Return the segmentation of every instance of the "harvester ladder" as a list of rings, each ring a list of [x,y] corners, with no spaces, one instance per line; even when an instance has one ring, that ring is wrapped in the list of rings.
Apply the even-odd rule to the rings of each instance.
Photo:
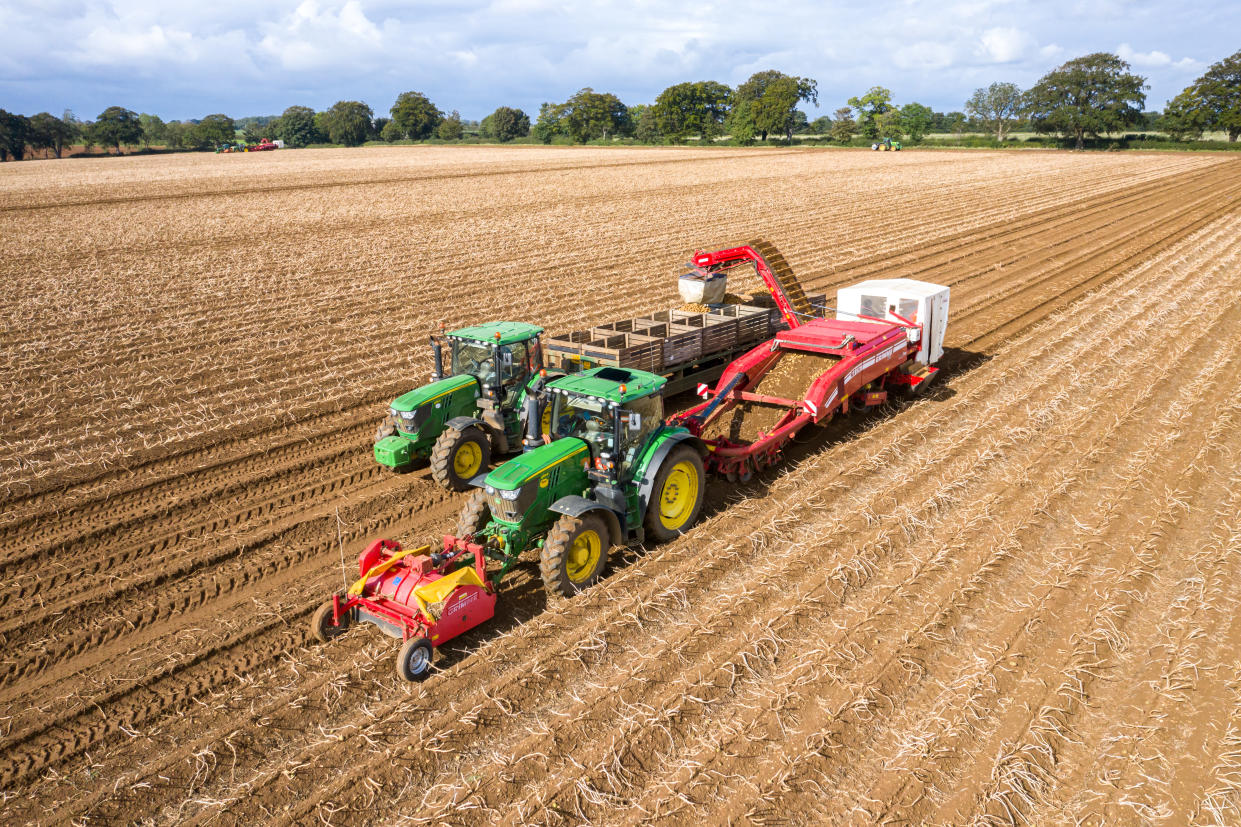
[[[751,241],[749,246],[756,252],[761,260],[756,263],[760,275],[773,295],[790,328],[795,328],[805,319],[814,316],[814,309],[789,264],[773,243],[761,238]],[[796,314],[793,318],[789,316],[789,307]],[[780,301],[781,295],[785,301]]]

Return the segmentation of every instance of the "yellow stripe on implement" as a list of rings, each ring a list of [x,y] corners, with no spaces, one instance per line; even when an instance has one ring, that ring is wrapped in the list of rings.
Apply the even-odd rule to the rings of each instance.
[[[402,551],[377,564],[367,571],[365,575],[351,586],[347,592],[348,596],[360,596],[367,581],[382,574],[403,557],[413,554],[429,553],[430,545]]]

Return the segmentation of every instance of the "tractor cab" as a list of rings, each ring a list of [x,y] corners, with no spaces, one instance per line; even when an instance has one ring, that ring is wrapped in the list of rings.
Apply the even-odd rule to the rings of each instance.
[[[442,338],[431,337],[436,371],[432,379],[468,375],[476,378],[483,396],[493,398],[503,404],[515,389],[523,388],[531,376],[542,367],[542,351],[539,339],[543,329],[532,325],[514,322],[498,322],[468,327],[453,331]],[[446,345],[448,350],[448,364],[444,365],[444,351]]]
[[[590,447],[593,476],[618,482],[633,475],[634,462],[648,438],[660,428],[663,418],[662,390],[667,381],[664,377],[642,371],[611,367],[602,367],[559,379],[550,384],[550,439],[577,437]]]

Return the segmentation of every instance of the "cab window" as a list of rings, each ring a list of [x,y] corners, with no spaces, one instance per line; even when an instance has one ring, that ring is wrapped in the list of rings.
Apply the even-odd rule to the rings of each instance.
[[[599,400],[557,392],[553,399],[552,424],[555,438],[576,437],[584,440],[591,446],[592,456],[597,457],[603,452],[612,450],[614,437],[612,423],[612,409]]]
[[[627,402],[620,411],[621,421],[621,452],[622,470],[627,473],[640,456],[640,452],[649,437],[661,425],[663,414],[662,398],[659,394]]]

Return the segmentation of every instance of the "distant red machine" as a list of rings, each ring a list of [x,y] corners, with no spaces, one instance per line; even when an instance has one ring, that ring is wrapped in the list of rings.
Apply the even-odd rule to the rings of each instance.
[[[251,152],[275,150],[281,148],[278,144],[271,141],[270,139],[264,138],[257,144],[249,147],[247,151]]]

